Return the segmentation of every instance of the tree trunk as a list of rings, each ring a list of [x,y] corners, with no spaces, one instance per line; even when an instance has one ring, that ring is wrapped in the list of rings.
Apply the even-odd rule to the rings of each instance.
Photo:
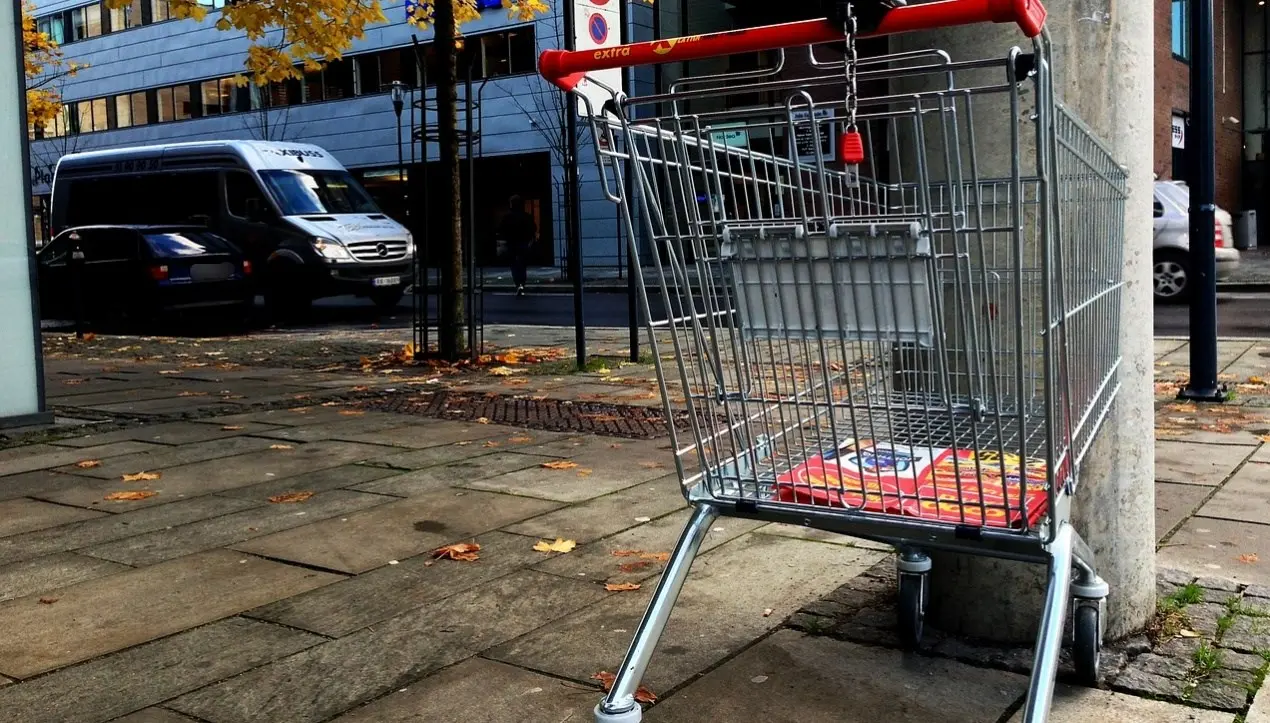
[[[457,360],[464,350],[463,320],[464,316],[463,289],[462,216],[459,143],[457,119],[457,51],[454,0],[435,0],[435,37],[438,65],[436,88],[438,141],[441,167],[440,185],[434,198],[438,202],[432,207],[446,216],[439,240],[446,255],[441,264],[440,316],[438,333],[440,354],[447,360]]]

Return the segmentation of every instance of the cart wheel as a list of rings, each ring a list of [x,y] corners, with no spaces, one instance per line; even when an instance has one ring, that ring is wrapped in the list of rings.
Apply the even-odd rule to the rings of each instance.
[[[1077,678],[1080,683],[1092,687],[1097,686],[1099,679],[1101,638],[1100,631],[1099,607],[1095,604],[1078,604],[1075,610],[1074,620],[1073,661]]]
[[[909,649],[914,649],[920,644],[923,632],[925,612],[925,602],[926,574],[900,574],[899,579],[899,595],[897,611],[899,636],[904,646]]]

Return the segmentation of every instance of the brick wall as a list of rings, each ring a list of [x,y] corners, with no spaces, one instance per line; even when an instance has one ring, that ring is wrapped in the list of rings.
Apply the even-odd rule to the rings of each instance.
[[[1226,118],[1243,119],[1242,68],[1242,14],[1238,0],[1218,0],[1214,3],[1215,51],[1215,104],[1217,121],[1216,156],[1217,201],[1220,206],[1233,212],[1241,209],[1242,146],[1243,142],[1242,125],[1229,123]],[[1161,179],[1172,178],[1171,118],[1174,112],[1187,112],[1190,105],[1189,65],[1173,57],[1171,39],[1172,25],[1171,0],[1155,0],[1155,149],[1154,168]]]

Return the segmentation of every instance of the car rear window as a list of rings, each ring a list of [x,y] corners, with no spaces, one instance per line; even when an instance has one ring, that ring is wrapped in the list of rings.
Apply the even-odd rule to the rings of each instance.
[[[165,258],[172,258],[223,253],[232,253],[236,250],[225,240],[211,234],[195,232],[169,232],[165,233],[150,233],[143,235],[154,255]]]

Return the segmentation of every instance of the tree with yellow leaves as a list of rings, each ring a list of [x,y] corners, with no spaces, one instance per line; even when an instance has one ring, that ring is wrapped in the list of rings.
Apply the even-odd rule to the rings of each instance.
[[[23,3],[21,17],[24,52],[24,72],[26,83],[27,123],[39,127],[53,120],[61,111],[62,105],[59,91],[53,84],[66,77],[73,76],[83,65],[65,62],[60,48],[47,33],[39,32],[33,14],[34,8],[30,3]]]

